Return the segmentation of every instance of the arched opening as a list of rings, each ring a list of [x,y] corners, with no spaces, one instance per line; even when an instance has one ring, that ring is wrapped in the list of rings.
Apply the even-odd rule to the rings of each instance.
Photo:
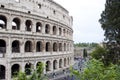
[[[57,30],[56,26],[53,26],[53,35],[56,35],[57,31]]]
[[[25,52],[32,52],[32,42],[31,41],[27,41],[25,44]]]
[[[50,67],[51,65],[50,61],[47,61],[46,64],[46,72],[50,71]]]
[[[4,40],[0,39],[0,54],[6,53],[6,42]]]
[[[50,33],[50,25],[48,24],[46,24],[45,29],[45,33],[48,34]]]
[[[15,30],[20,30],[20,19],[16,18],[14,18],[12,22],[12,29]]]
[[[59,43],[59,51],[62,51],[62,43]]]
[[[19,64],[14,64],[11,69],[12,77],[15,77],[18,73],[20,71],[20,67]]]
[[[64,67],[66,67],[66,58],[64,58]]]
[[[49,52],[51,48],[50,43],[51,42],[47,42],[46,45],[46,52]]]
[[[53,51],[57,51],[57,43],[53,43]]]
[[[12,42],[12,52],[15,53],[13,52],[18,53],[20,52],[20,44],[18,40],[16,40]]]
[[[0,15],[0,29],[6,29],[7,24],[7,20],[5,16]]]
[[[25,24],[26,24],[26,31],[31,31],[32,29],[32,21],[31,20],[27,20]]]
[[[36,32],[42,32],[42,24],[39,22],[37,22],[36,25]]]
[[[42,50],[42,42],[40,41],[38,41],[36,45],[36,52],[41,52]]]
[[[5,66],[1,65],[0,66],[0,80],[3,79],[5,79],[6,74],[5,76],[5,70],[6,72]]]
[[[25,67],[25,71],[26,75],[31,75],[31,68],[32,64],[30,63],[26,63]]]
[[[60,27],[59,29],[59,35],[63,34],[62,33],[62,29]]]
[[[57,68],[57,60],[54,60],[53,63],[53,70],[56,70]]]
[[[41,65],[39,64],[42,64],[42,62],[38,62],[36,65],[36,69],[37,68]]]
[[[59,68],[62,68],[62,59],[60,59],[59,62]]]
[[[69,66],[69,58],[67,58],[67,63]]]
[[[63,31],[63,36],[65,36],[66,32],[64,28]]]
[[[64,51],[66,51],[66,43],[64,43]]]

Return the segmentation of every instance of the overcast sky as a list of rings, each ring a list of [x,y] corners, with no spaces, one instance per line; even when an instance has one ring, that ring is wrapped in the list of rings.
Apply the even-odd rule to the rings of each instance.
[[[68,10],[71,16],[73,16],[73,27],[74,33],[73,38],[75,43],[82,42],[98,42],[98,43],[103,41],[104,39],[104,33],[99,22],[97,21],[100,19],[100,15],[104,9],[104,5],[106,0],[53,0],[58,3]]]

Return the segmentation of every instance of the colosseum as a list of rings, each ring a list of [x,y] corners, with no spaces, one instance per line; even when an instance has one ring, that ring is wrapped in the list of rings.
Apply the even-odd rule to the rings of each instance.
[[[60,72],[65,72],[73,63],[73,35],[73,31],[72,26],[73,20],[71,16],[69,16],[69,12],[64,8],[63,7],[52,0],[0,0],[0,80],[12,80],[14,73],[18,71],[22,71],[26,73],[26,75],[30,75],[31,73],[30,71],[26,71],[29,69],[27,68],[36,69],[37,64],[41,62],[45,64],[44,67],[44,74],[48,74]]]

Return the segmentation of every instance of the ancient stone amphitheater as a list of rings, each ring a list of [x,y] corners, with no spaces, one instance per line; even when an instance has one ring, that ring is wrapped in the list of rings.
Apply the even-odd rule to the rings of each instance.
[[[0,0],[0,79],[11,80],[15,73],[19,71],[24,71],[27,75],[31,75],[31,71],[27,69],[29,68],[34,69],[39,65],[37,64],[41,62],[45,64],[44,67],[44,74],[48,74],[60,72],[65,72],[73,63],[73,38],[72,40],[73,34],[72,24],[73,20],[71,16],[70,17],[68,11],[58,4],[52,0]]]

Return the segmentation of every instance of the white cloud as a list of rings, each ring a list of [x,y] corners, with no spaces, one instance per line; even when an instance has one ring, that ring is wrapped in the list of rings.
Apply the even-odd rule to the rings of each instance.
[[[100,19],[100,15],[104,9],[105,0],[53,0],[57,2],[67,9],[73,17],[74,21],[73,30],[74,28],[74,37],[73,37],[75,42],[100,42],[102,41],[104,37],[103,34],[104,34],[102,29],[101,29],[100,25],[98,21]]]

